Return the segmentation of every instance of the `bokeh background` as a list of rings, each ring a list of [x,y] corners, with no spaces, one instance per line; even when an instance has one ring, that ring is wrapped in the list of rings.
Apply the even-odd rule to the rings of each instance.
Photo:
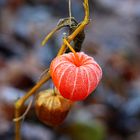
[[[82,50],[89,55],[94,57],[96,61],[100,64],[103,70],[103,77],[97,89],[85,101],[76,103],[72,109],[64,123],[60,127],[52,128],[43,124],[36,118],[33,105],[24,121],[22,123],[22,136],[23,140],[140,140],[140,0],[89,0],[90,8],[90,16],[91,20],[89,26],[85,28],[86,38],[83,45]],[[49,41],[45,47],[41,47],[40,43],[48,32],[57,25],[60,18],[68,17],[68,0],[0,0],[0,140],[14,140],[14,124],[12,120],[14,117],[14,104],[17,99],[22,96],[38,81],[41,74],[49,65],[51,61],[56,54],[61,44],[64,30],[57,32],[53,38],[49,40]],[[79,22],[84,18],[82,0],[72,0],[72,14]],[[41,90],[52,87],[51,81],[40,89]]]

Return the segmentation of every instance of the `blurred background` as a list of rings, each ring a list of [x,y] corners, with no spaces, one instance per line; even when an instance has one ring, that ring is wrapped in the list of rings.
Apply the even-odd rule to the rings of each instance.
[[[52,128],[41,123],[37,118],[34,111],[34,107],[33,105],[22,125],[22,136],[23,140],[140,140],[140,0],[89,0],[90,10],[90,16],[91,20],[89,25],[85,28],[86,37],[82,49],[87,54],[94,57],[96,61],[100,64],[103,70],[103,77],[97,89],[86,100],[75,104],[64,123],[60,127]],[[41,47],[40,43],[44,39],[45,35],[53,29],[61,18],[68,17],[68,0],[0,0],[0,140],[14,140],[14,123],[11,121],[14,117],[14,104],[17,99],[22,96],[32,87],[36,84],[41,74],[49,65],[51,61],[56,54],[62,42],[62,38],[64,30],[57,32],[53,38],[49,40],[45,47]],[[72,15],[80,22],[84,18],[82,0],[72,0]],[[52,86],[51,81],[40,89],[41,90],[51,87]]]

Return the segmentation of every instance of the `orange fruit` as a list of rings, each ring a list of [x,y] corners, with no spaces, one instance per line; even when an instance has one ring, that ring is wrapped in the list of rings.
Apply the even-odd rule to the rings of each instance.
[[[102,76],[102,70],[101,68],[93,58],[89,56],[82,52],[79,52],[75,54],[73,53],[64,54],[55,58],[51,63],[50,67],[50,71],[54,84],[59,91],[61,95],[65,98],[69,99],[73,101],[84,100],[97,86]]]

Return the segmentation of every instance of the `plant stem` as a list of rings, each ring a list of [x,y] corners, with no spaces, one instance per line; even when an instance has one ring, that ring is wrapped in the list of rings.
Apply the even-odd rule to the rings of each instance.
[[[48,72],[46,77],[42,79],[28,92],[21,98],[15,103],[15,110],[16,108],[15,113],[15,118],[19,118],[21,115],[20,111],[22,106],[24,105],[25,101],[37,91],[44,83],[50,79],[50,72]],[[20,140],[21,139],[20,136],[21,120],[19,120],[15,122],[15,140]]]
[[[19,118],[21,115],[21,108],[24,104],[27,99],[31,96],[45,83],[51,78],[50,73],[50,71],[48,71],[46,76],[39,81],[34,87],[21,98],[15,103],[15,118]],[[85,15],[84,19],[78,27],[72,34],[68,36],[67,41],[69,44],[77,35],[77,34],[83,30],[84,30],[85,26],[89,23],[89,11],[88,0],[84,0],[84,5]],[[20,121],[15,122],[15,140],[21,140],[20,132],[21,124],[21,120],[18,120]],[[66,49],[66,45],[63,41],[63,43],[57,55],[57,56],[62,55],[65,51]]]

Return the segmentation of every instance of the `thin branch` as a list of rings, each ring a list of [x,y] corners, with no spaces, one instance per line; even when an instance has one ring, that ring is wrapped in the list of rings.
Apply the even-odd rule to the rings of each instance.
[[[51,76],[50,77],[50,72],[49,70],[46,76],[47,77],[42,78],[34,87],[21,98],[15,103],[15,118],[17,118],[21,116],[21,108],[24,104],[27,99],[34,94],[35,94],[36,91],[45,83],[49,80]],[[88,0],[84,0],[84,7],[85,15],[84,19],[74,32],[70,35],[68,37],[67,42],[71,43],[70,42],[77,36],[77,34],[83,30],[84,30],[85,26],[89,23],[89,11]],[[21,124],[21,120],[20,120],[16,122],[15,125],[15,140],[21,140],[20,133]],[[63,43],[57,55],[57,56],[61,55],[65,52],[66,48],[66,46],[64,42]]]

